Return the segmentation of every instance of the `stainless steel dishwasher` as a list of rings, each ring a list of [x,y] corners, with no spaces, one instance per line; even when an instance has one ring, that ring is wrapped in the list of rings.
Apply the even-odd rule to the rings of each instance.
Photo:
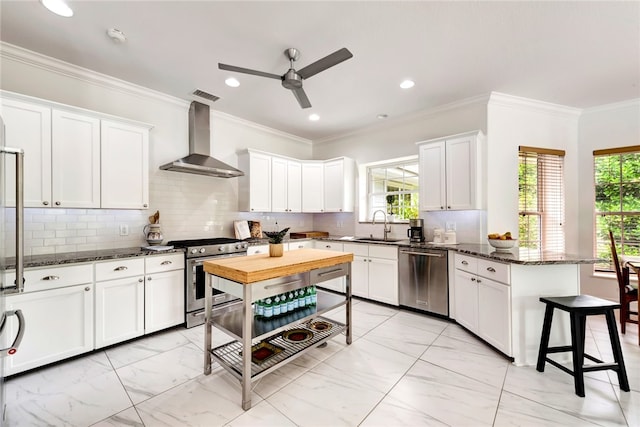
[[[449,313],[448,294],[448,263],[446,250],[423,248],[401,248],[399,252],[399,301],[400,305],[448,317]]]

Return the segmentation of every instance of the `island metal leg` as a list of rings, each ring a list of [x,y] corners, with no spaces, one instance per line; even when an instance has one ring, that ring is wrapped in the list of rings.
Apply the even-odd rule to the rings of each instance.
[[[210,323],[212,311],[212,275],[205,273],[205,321],[204,326],[205,330],[204,339],[204,374],[208,376],[211,372],[212,357],[211,355],[212,341],[212,332]]]
[[[345,282],[346,284],[346,295],[347,299],[346,310],[346,344],[349,345],[352,343],[352,307],[351,303],[352,299],[351,284],[351,266],[353,265],[349,262],[347,265],[347,273]]]
[[[242,378],[241,382],[242,390],[242,406],[243,410],[249,410],[251,407],[251,394],[252,372],[251,368],[252,360],[252,323],[253,319],[252,304],[252,294],[250,285],[243,286],[243,310],[242,341],[243,354],[242,357]]]

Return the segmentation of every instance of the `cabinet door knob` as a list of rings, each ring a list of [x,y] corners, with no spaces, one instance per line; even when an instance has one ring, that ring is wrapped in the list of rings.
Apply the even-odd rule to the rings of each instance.
[[[451,209],[451,206],[447,206],[447,209]]]
[[[143,282],[143,278],[139,278],[138,281],[138,282],[142,283]]]
[[[60,206],[61,204],[61,202],[60,201],[56,201],[55,204],[56,206]]]
[[[49,202],[48,201],[44,201],[41,203],[45,206],[48,206],[49,204]]]
[[[84,290],[88,292],[88,290],[89,292],[91,288],[87,286],[87,287],[84,288]]]
[[[147,277],[147,280],[150,281],[153,279],[151,277]]]
[[[477,283],[481,283],[482,281],[479,279],[477,279]]]
[[[440,209],[442,210],[445,208],[442,206],[440,206]]]
[[[476,281],[476,279],[477,278],[473,277],[471,279],[472,282]]]
[[[489,267],[488,266],[487,271],[492,272],[496,272],[495,268],[491,267]]]
[[[148,204],[144,203],[146,204],[143,204],[143,207],[146,208],[148,207]]]

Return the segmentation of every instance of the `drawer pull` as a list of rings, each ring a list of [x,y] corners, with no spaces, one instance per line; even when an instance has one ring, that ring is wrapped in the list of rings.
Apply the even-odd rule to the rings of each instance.
[[[85,287],[85,289],[83,289],[87,292],[90,291],[91,288],[89,287]]]
[[[476,280],[475,276],[474,278],[473,276],[470,280],[473,282],[477,281]]]
[[[124,271],[128,270],[128,267],[124,266],[120,266],[116,268],[115,267],[114,271]]]
[[[265,289],[269,289],[287,286],[299,283],[302,281],[300,280],[296,280],[294,281],[288,282],[286,283],[276,284],[265,286]]]
[[[172,264],[172,261],[168,260],[163,261],[160,265],[168,265]]]
[[[47,281],[59,280],[60,278],[59,276],[51,275],[50,276],[46,276],[41,279]]]
[[[322,272],[318,274],[319,277],[326,276],[324,275],[329,275],[334,273],[341,272],[342,270],[341,268],[337,268],[326,272]]]
[[[325,245],[326,246],[324,247],[329,249],[333,246],[329,245]]]
[[[495,268],[491,267],[487,267],[487,271],[492,272],[496,272]]]
[[[468,262],[465,260],[464,260],[460,263],[463,265],[468,265]]]
[[[482,282],[481,279],[477,279],[477,283],[481,283]]]

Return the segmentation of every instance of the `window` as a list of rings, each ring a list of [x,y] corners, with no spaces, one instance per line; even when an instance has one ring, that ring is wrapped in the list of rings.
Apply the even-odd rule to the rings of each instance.
[[[419,178],[417,157],[411,157],[410,159],[396,160],[369,166],[367,168],[367,210],[365,219],[370,221],[375,211],[380,209],[389,214],[393,214],[393,221],[407,221],[412,218],[418,218],[419,205],[418,200]]]
[[[612,257],[610,248],[609,229],[613,232],[619,255],[640,255],[640,145],[620,148],[594,151],[595,217],[596,256],[610,261],[605,264],[596,264],[596,270],[603,271],[615,271],[611,261]]]
[[[519,246],[531,249],[564,252],[565,248],[564,227],[564,181],[563,177],[564,151],[522,146],[519,149]]]

